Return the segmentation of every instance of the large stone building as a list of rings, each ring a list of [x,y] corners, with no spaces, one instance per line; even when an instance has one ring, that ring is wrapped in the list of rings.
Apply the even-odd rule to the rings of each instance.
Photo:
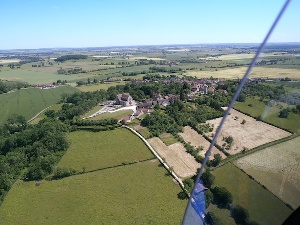
[[[130,95],[129,93],[124,93],[122,94],[118,94],[116,97],[116,105],[121,105],[125,107],[126,106],[130,106],[134,105],[134,103],[133,99]]]

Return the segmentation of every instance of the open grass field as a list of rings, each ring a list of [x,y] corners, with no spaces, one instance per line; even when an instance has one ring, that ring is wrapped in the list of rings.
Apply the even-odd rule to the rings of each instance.
[[[189,143],[196,148],[202,146],[203,148],[203,150],[199,152],[200,155],[204,157],[205,157],[205,154],[208,149],[210,145],[210,142],[205,139],[202,135],[198,134],[195,130],[188,126],[187,126],[183,128],[183,133],[179,133],[179,135],[183,138],[185,142]],[[219,154],[222,156],[222,160],[226,158],[226,155],[215,147],[214,146],[209,157],[209,159],[213,159],[215,154]]]
[[[124,81],[121,81],[117,82],[113,82],[101,84],[93,84],[89,85],[77,86],[76,88],[80,90],[80,91],[87,92],[89,91],[90,92],[96,91],[102,89],[107,90],[109,87],[119,85],[124,85],[127,83]]]
[[[41,71],[42,72],[31,71],[19,69],[15,69],[13,70],[5,71],[1,71],[0,74],[0,79],[4,80],[15,81],[21,81],[26,82],[30,84],[46,84],[55,82],[60,79],[61,80],[67,80],[68,82],[76,79],[80,78],[79,74],[75,75],[60,75],[53,73]]]
[[[159,138],[164,142],[164,144],[168,146],[177,142],[179,141],[171,134],[169,133],[165,133],[160,135],[159,134]]]
[[[144,143],[136,136],[128,130],[123,128],[119,128],[111,131],[94,132],[84,131],[78,131],[70,133],[68,137],[71,144],[68,150],[62,158],[58,165],[62,167],[69,167],[81,172],[85,166],[85,171],[90,171],[120,165],[123,163],[135,162],[143,160],[150,159],[154,157]]]
[[[236,102],[233,107],[245,113],[247,113],[254,117],[262,116],[263,121],[270,123],[282,128],[287,129],[292,132],[297,133],[300,131],[300,114],[296,114],[292,112],[289,113],[288,118],[279,118],[278,116],[281,109],[280,109],[279,105],[276,104],[272,107],[267,106],[266,104],[260,101],[258,97],[254,97],[256,98],[247,98],[245,102]],[[282,103],[278,103],[284,107],[287,105],[283,103]],[[249,104],[253,104],[250,107]]]
[[[189,71],[188,70],[186,75],[201,78],[208,78],[212,76],[214,78],[226,78],[231,79],[238,78],[242,78],[245,73],[247,69],[247,67],[237,67],[239,68],[218,69],[212,68],[211,70],[207,71],[197,71],[195,70]],[[251,73],[250,74],[250,78],[259,77],[279,78],[279,77],[283,78],[287,77],[292,78],[299,78],[300,70],[298,69],[275,68],[264,67],[254,67]]]
[[[136,125],[132,128],[134,129],[140,133],[143,137],[147,139],[148,138],[149,138],[151,134],[148,128],[147,127],[143,127],[139,125]]]
[[[216,205],[214,204],[210,204],[208,208],[207,207],[207,211],[214,213],[215,216],[221,221],[222,221],[222,225],[236,225],[235,221],[234,220],[231,216],[230,214],[230,210],[222,208],[220,208]]]
[[[133,112],[133,111],[129,109],[127,110],[120,110],[115,112],[109,113],[111,112],[105,112],[107,113],[100,114],[94,117],[87,119],[90,120],[98,120],[110,118],[117,118],[115,119],[119,120],[124,117],[132,114]]]
[[[161,157],[165,159],[166,163],[171,167],[172,167],[174,171],[179,177],[184,178],[193,176],[196,172],[199,167],[200,169],[200,164],[195,161],[194,157],[187,153],[184,147],[181,143],[178,142],[169,146],[167,146],[157,137],[155,137],[147,140],[150,144]]]
[[[233,196],[233,205],[238,204],[242,206],[248,210],[250,215],[250,219],[258,222],[265,225],[279,225],[293,212],[284,203],[273,195],[273,194],[251,179],[244,173],[231,163],[227,163],[212,172],[215,177],[214,185],[223,186],[227,188],[231,192]]]
[[[300,143],[300,137],[272,146],[239,159],[235,163],[238,167],[242,169],[260,183],[265,186],[273,193],[284,201],[291,205],[295,209],[300,206],[300,153],[299,149]]]
[[[45,112],[48,110],[54,110],[56,112],[60,110],[62,105],[63,104],[55,104],[53,105],[43,112],[33,120],[29,123],[32,124],[38,124],[38,122],[45,118],[46,118]]]
[[[0,218],[1,224],[10,225],[21,224],[36,225],[43,224],[48,225],[59,224],[63,225],[68,224],[126,224],[130,225],[135,224],[171,224],[180,224],[182,219],[187,201],[178,199],[177,195],[181,190],[179,186],[173,182],[171,177],[165,175],[165,169],[159,166],[158,161],[149,161],[141,163],[114,168],[70,177],[59,180],[47,181],[42,181],[40,186],[36,186],[34,182],[25,182],[17,181],[12,187],[0,209]]]
[[[28,120],[34,116],[39,112],[49,106],[55,104],[59,102],[63,93],[73,93],[79,90],[70,86],[64,86],[51,89],[42,89],[34,88],[22,89],[18,90],[8,93],[0,95],[0,124],[3,124],[6,120],[11,114],[20,114],[24,116]]]
[[[81,117],[81,119],[92,115],[93,114],[97,112],[103,108],[103,106],[98,105],[94,107],[93,108],[93,109],[83,115],[79,116]]]
[[[230,149],[229,148],[228,153],[232,155],[238,153],[242,151],[244,147],[250,149],[254,148],[263,144],[286,137],[292,134],[283,130],[260,121],[258,121],[237,111],[232,109],[230,114],[227,118],[222,129],[221,133],[217,139],[217,143],[221,146],[225,143],[224,138],[230,136],[234,139]],[[206,122],[214,126],[213,131],[206,134],[210,136],[215,133],[218,126],[222,118],[217,118],[213,120],[209,120]],[[246,120],[245,124],[241,124],[243,120]]]

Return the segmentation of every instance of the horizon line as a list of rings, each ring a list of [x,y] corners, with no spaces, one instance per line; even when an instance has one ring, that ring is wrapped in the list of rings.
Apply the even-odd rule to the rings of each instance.
[[[204,43],[184,44],[152,44],[132,45],[117,45],[107,46],[79,47],[50,47],[30,48],[16,48],[0,49],[0,51],[4,51],[23,50],[35,50],[54,49],[83,49],[102,48],[115,48],[142,47],[161,46],[190,46],[209,45],[241,45],[245,44],[250,45],[257,45],[261,43],[259,42],[218,42],[214,43]],[[270,42],[266,44],[300,44],[300,42]]]

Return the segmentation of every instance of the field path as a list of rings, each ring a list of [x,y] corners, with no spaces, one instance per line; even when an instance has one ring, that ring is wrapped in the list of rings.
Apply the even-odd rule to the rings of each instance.
[[[122,126],[128,129],[140,138],[146,145],[155,156],[169,172],[179,184],[183,190],[185,190],[184,185],[182,181],[171,169],[158,154],[152,147],[149,143],[143,136],[133,129],[127,126],[124,125]]]

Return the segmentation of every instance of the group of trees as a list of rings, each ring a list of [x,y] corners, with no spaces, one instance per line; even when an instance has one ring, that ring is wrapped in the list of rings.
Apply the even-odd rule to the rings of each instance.
[[[86,55],[82,55],[78,54],[80,55],[67,55],[61,56],[54,60],[54,61],[59,62],[64,62],[68,60],[76,60],[83,59],[87,59],[87,56]]]
[[[54,163],[56,163],[68,146],[68,142],[66,139],[66,133],[69,129],[69,127],[58,120],[50,118],[43,119],[36,125],[28,125],[24,117],[16,115],[12,115],[0,130],[0,134],[2,137],[0,141],[0,202],[2,201],[4,196],[16,179],[21,178],[24,180],[39,180],[44,178],[52,172]]]
[[[9,92],[10,91],[15,89],[26,88],[30,86],[29,84],[25,82],[13,81],[0,81],[0,94]]]

